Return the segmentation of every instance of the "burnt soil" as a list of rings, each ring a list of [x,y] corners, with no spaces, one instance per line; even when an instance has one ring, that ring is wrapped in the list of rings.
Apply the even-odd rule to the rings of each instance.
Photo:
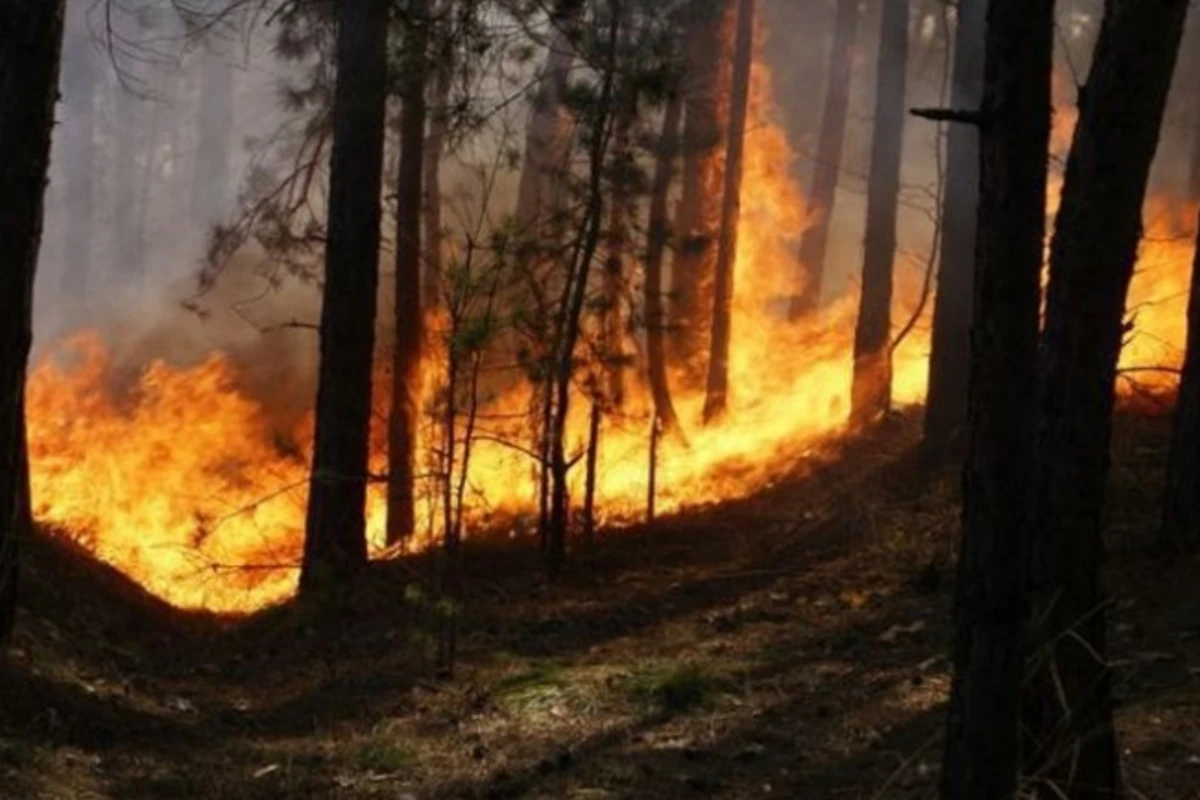
[[[790,475],[750,498],[717,504],[604,535],[595,547],[574,553],[567,572],[551,586],[542,577],[536,549],[524,542],[471,544],[458,667],[452,681],[434,676],[431,665],[433,600],[420,588],[431,567],[420,559],[376,564],[350,595],[316,608],[292,604],[239,621],[182,613],[165,606],[52,534],[27,543],[18,633],[8,663],[0,669],[0,797],[7,798],[766,798],[915,798],[935,795],[945,703],[958,476],[952,470],[928,471],[915,455],[916,421],[900,417],[874,436],[809,453]],[[1117,665],[1120,731],[1127,775],[1139,798],[1200,799],[1200,559],[1161,559],[1151,549],[1167,429],[1161,419],[1123,419],[1116,447],[1109,534],[1114,661]]]

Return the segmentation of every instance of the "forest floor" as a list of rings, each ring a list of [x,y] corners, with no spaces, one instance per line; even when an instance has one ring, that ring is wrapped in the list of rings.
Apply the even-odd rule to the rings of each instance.
[[[957,475],[923,471],[914,454],[916,421],[902,418],[874,437],[833,447],[760,494],[609,534],[592,551],[578,553],[560,582],[547,587],[530,547],[477,544],[469,549],[469,587],[455,680],[432,679],[420,604],[401,588],[420,562],[377,564],[351,600],[321,614],[287,605],[238,624],[171,610],[49,536],[29,544],[16,648],[0,676],[0,796],[7,798],[678,798],[918,798],[934,794],[945,705]],[[1124,420],[1116,449],[1110,542],[1114,599],[1112,656],[1117,664],[1120,730],[1128,779],[1141,798],[1200,799],[1200,559],[1162,561],[1145,547],[1155,521],[1166,433],[1162,420]]]

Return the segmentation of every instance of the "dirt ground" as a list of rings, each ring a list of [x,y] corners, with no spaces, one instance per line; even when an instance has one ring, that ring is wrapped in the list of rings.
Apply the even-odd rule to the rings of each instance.
[[[925,472],[914,455],[915,421],[901,418],[872,439],[829,447],[759,494],[607,534],[592,551],[576,553],[566,574],[552,587],[542,580],[533,547],[477,543],[468,550],[469,587],[457,674],[450,682],[432,677],[427,602],[412,586],[428,567],[419,560],[377,564],[352,597],[330,610],[280,607],[239,623],[173,611],[49,535],[29,544],[19,631],[12,656],[0,675],[0,796],[7,798],[715,798],[921,798],[935,795],[945,700],[957,475]],[[1162,420],[1127,420],[1117,443],[1110,534],[1113,648],[1119,679],[1119,722],[1127,774],[1137,798],[1200,799],[1200,559],[1161,560],[1147,546],[1155,521],[1165,443]]]

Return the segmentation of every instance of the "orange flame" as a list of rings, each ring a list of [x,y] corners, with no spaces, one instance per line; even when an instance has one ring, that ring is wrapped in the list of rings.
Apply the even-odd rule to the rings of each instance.
[[[294,591],[302,542],[311,420],[292,430],[274,430],[262,406],[239,387],[237,369],[219,353],[192,367],[175,369],[159,361],[146,366],[129,392],[113,392],[111,365],[99,337],[84,334],[35,366],[27,385],[35,514],[174,605],[225,612],[249,611],[286,598]],[[729,412],[717,425],[698,426],[703,397],[692,392],[675,398],[690,442],[662,441],[659,457],[657,507],[664,511],[745,495],[770,482],[842,426],[848,413],[855,296],[842,297],[816,319],[797,325],[785,321],[785,301],[794,287],[797,241],[805,220],[804,200],[788,176],[793,154],[772,113],[770,74],[758,63],[753,73],[737,263]],[[1152,233],[1131,295],[1138,326],[1122,364],[1179,363],[1191,243]],[[650,395],[637,384],[621,417],[605,423],[598,473],[597,502],[603,521],[618,522],[645,513]],[[529,513],[536,505],[535,471],[528,456],[502,444],[480,440],[471,456],[468,526],[484,527],[487,512]],[[894,395],[899,405],[922,400],[927,375],[928,325],[919,325],[895,354]],[[382,549],[384,508],[380,487],[372,486],[368,503],[369,534],[375,553]],[[576,402],[569,446],[577,453],[587,439],[587,408],[582,399]],[[898,278],[897,309],[914,307],[920,281]],[[504,410],[528,407],[528,389],[493,401]],[[426,497],[418,518],[435,521],[433,499]],[[1157,217],[1172,230],[1178,221],[1164,205]],[[432,461],[432,445],[425,441],[417,463]],[[383,458],[382,436],[375,435],[376,467]],[[423,537],[437,536],[439,526],[432,522]],[[575,469],[572,480],[582,483],[582,468]]]

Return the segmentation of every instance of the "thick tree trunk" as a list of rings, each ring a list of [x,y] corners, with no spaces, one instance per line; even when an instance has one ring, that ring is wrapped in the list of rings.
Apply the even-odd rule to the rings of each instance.
[[[1031,521],[1036,400],[1039,282],[1044,248],[1047,163],[1051,121],[1051,69],[1054,39],[1054,0],[1025,4],[992,2],[986,21],[986,77],[983,90],[977,258],[955,266],[975,269],[968,450],[963,482],[962,540],[956,581],[954,671],[940,795],[947,800],[1008,800],[1016,795],[1021,764],[1018,714],[1024,655],[1021,636],[1027,612],[1025,566]],[[956,108],[973,111],[977,106],[955,103]],[[963,38],[958,47],[979,47]],[[959,23],[982,23],[965,16]]]
[[[946,182],[941,207],[942,226],[937,291],[935,296],[928,386],[924,422],[924,449],[933,459],[941,459],[961,435],[966,424],[971,345],[970,337],[979,181],[979,130],[971,125],[951,125],[948,135]],[[960,0],[957,13],[951,106],[956,109],[977,109],[981,101],[987,0]]]
[[[365,563],[367,553],[365,531],[365,494],[368,475],[369,435],[376,296],[378,283],[384,127],[387,86],[387,36],[389,3],[385,0],[364,0],[337,4],[336,84],[334,100],[324,291],[322,306],[315,440],[300,591],[310,593],[336,584]]]
[[[428,55],[428,28],[430,21],[428,0],[409,0],[406,21],[401,93],[400,146],[397,186],[395,281],[393,372],[393,388],[389,422],[389,464],[387,526],[387,544],[395,544],[411,536],[415,527],[415,454],[419,417],[423,326],[421,301],[422,213]]]
[[[677,90],[669,95],[664,115],[649,203],[647,254],[645,268],[644,302],[647,331],[647,361],[649,382],[655,406],[655,412],[665,432],[679,431],[679,421],[672,399],[667,372],[665,343],[667,322],[663,299],[663,263],[669,237],[668,199],[679,151],[679,140],[682,117],[682,97]]]
[[[698,387],[705,373],[704,364],[705,347],[709,344],[724,182],[724,162],[729,109],[728,91],[732,56],[732,26],[736,5],[735,0],[718,0],[698,4],[686,34],[687,71],[684,82],[684,160],[682,189],[675,225],[677,239],[670,279],[670,354],[689,384]]]
[[[1195,552],[1200,549],[1200,220],[1197,221],[1198,249],[1193,265],[1187,314],[1187,337],[1185,358],[1177,397],[1169,456],[1162,525],[1159,538],[1164,548],[1178,552]]]
[[[637,121],[639,101],[638,88],[633,80],[625,80],[618,94],[611,151],[613,160],[607,243],[608,249],[604,273],[604,289],[605,303],[604,328],[606,368],[605,400],[611,408],[620,408],[624,403],[624,375],[626,367],[626,314],[625,303],[630,222],[636,215],[634,192],[634,172],[637,168],[633,147],[633,128]],[[622,38],[626,43],[630,40],[632,20],[630,6],[626,3],[622,25]]]
[[[851,405],[851,423],[859,426],[875,421],[889,410],[891,399],[890,319],[898,205],[904,132],[909,10],[908,0],[883,0],[880,47],[878,56],[874,130],[871,155],[861,299],[854,343],[854,365]]]
[[[445,238],[442,229],[441,164],[445,149],[445,142],[450,122],[450,95],[454,70],[454,50],[447,45],[438,63],[433,65],[434,77],[430,100],[428,133],[425,146],[423,186],[424,194],[423,215],[424,257],[425,261],[422,279],[422,308],[429,312],[441,304]],[[441,17],[449,16],[453,9],[451,1],[441,4]],[[449,35],[443,31],[440,36]]]
[[[43,201],[58,85],[64,9],[63,0],[7,0],[0,8],[0,131],[0,204],[0,249],[6,261],[0,272],[0,648],[8,641],[15,613],[18,541],[31,530],[23,397],[28,355],[32,340],[32,294],[43,223]]]
[[[1119,758],[1112,723],[1111,677],[1106,655],[1106,600],[1099,573],[1103,554],[1102,514],[1108,471],[1116,367],[1121,346],[1126,297],[1141,234],[1142,205],[1185,20],[1188,0],[1108,0],[1087,86],[1081,94],[1080,116],[1068,162],[1053,242],[1044,332],[1033,570],[1033,617],[1045,626],[1035,633],[1037,669],[1026,724],[1031,736],[1031,754],[1044,775],[1073,799],[1108,798],[1122,794]]]
[[[789,312],[792,319],[798,319],[812,312],[819,305],[832,216],[834,211],[845,139],[854,61],[854,49],[859,21],[859,0],[838,0],[837,12],[829,59],[829,70],[812,180],[808,198],[810,215],[801,239],[799,288],[791,302]]]
[[[96,157],[95,134],[95,110],[97,89],[101,72],[97,47],[88,24],[89,0],[71,0],[71,21],[68,30],[61,76],[63,104],[62,116],[67,198],[66,259],[59,282],[61,296],[74,306],[86,302],[92,261]]]
[[[704,414],[705,421],[712,421],[725,413],[728,401],[728,377],[732,327],[732,313],[738,227],[740,214],[741,192],[751,69],[753,60],[755,0],[738,0],[736,35],[728,143],[726,154],[719,245],[714,287],[709,366]]]

